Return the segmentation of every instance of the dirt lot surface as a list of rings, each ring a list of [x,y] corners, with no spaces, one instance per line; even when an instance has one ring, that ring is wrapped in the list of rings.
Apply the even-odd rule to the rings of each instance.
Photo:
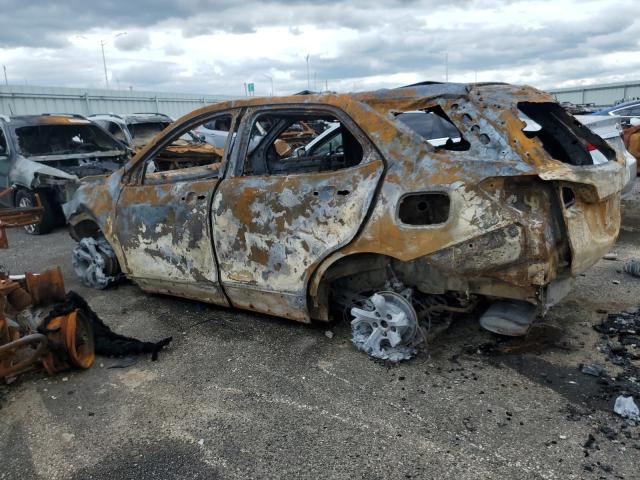
[[[624,228],[614,249],[618,259],[602,260],[577,281],[572,293],[532,330],[528,337],[506,344],[510,353],[493,352],[497,337],[481,330],[475,317],[459,319],[412,361],[393,366],[374,361],[351,346],[349,325],[305,326],[278,319],[166,297],[145,294],[131,283],[106,291],[90,291],[77,283],[69,259],[73,243],[64,229],[35,238],[18,231],[10,232],[10,250],[0,251],[0,261],[14,273],[38,271],[56,263],[64,269],[67,287],[82,294],[106,323],[120,333],[154,341],[171,334],[175,341],[153,362],[146,356],[126,368],[111,368],[122,360],[99,357],[91,370],[50,376],[40,372],[27,373],[8,386],[0,386],[0,479],[315,478],[551,479],[640,478],[640,427],[629,424],[612,413],[613,400],[599,378],[580,373],[580,363],[601,362],[611,377],[621,371],[597,348],[604,340],[591,328],[610,312],[621,312],[640,305],[640,280],[622,272],[624,260],[640,257],[640,195],[625,204]],[[594,438],[589,448],[583,447],[591,434]]]

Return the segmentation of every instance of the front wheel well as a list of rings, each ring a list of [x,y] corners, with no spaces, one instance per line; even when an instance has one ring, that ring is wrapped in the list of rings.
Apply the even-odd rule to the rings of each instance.
[[[104,235],[103,234],[99,226],[95,220],[86,214],[83,214],[73,217],[69,221],[69,232],[71,237],[78,242],[83,238],[91,237],[96,239]]]

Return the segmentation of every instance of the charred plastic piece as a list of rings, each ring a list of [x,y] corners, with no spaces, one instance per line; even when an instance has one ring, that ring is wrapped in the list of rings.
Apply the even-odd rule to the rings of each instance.
[[[493,303],[485,313],[480,318],[480,325],[487,330],[499,334],[509,336],[522,336],[526,334],[536,317],[537,311],[535,306],[526,302],[510,300],[512,301],[501,301]]]
[[[116,282],[122,277],[117,259],[112,248],[104,238],[101,237],[97,238],[87,237],[82,239],[74,249],[72,256],[72,263],[75,272],[84,284],[89,287],[99,289],[104,289]]]

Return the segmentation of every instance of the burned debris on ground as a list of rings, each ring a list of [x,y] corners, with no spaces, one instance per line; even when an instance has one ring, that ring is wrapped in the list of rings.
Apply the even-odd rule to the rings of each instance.
[[[11,275],[4,269],[0,269],[0,379],[10,379],[41,364],[50,375],[71,368],[87,369],[93,365],[95,354],[118,356],[152,353],[152,360],[156,360],[159,351],[171,341],[171,336],[156,343],[144,342],[114,333],[97,315],[80,295],[74,292],[65,293],[62,271],[58,268],[53,268],[37,274]],[[30,225],[42,218],[43,210],[38,202],[33,208],[0,208],[0,248],[8,248],[8,244],[5,229]]]

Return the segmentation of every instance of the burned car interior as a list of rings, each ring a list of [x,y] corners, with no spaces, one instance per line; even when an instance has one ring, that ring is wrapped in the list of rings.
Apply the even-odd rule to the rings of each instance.
[[[22,153],[27,156],[59,155],[100,151],[109,151],[117,148],[114,141],[99,128],[92,124],[44,125],[39,125],[19,127],[15,131],[18,138],[19,146]]]
[[[258,117],[252,127],[249,146],[244,167],[244,175],[290,174],[328,171],[357,165],[362,159],[363,150],[357,139],[335,117],[324,115],[285,113],[281,114],[269,114]],[[330,124],[339,125],[331,141],[326,142],[326,148],[319,147],[313,150],[305,151],[304,147],[314,138],[308,135],[295,137],[296,133],[301,131],[312,122],[328,125]]]

